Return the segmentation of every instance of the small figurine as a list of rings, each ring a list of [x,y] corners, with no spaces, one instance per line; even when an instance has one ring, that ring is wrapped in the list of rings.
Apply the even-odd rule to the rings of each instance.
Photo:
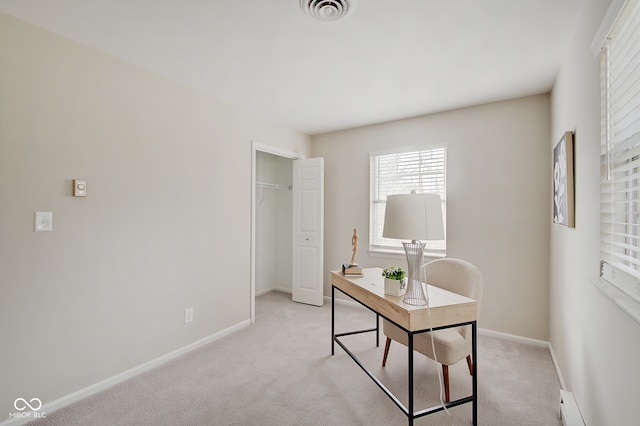
[[[358,243],[358,239],[357,228],[354,228],[353,232],[352,241],[352,256],[350,264],[350,266],[358,266],[358,265],[355,261]]]
[[[352,254],[351,263],[342,263],[342,271],[345,276],[362,277],[363,275],[363,270],[355,261],[358,243],[358,236],[356,228],[354,228],[352,238]]]

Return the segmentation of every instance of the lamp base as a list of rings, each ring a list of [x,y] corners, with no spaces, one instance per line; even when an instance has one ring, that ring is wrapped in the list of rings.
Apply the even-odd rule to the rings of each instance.
[[[412,305],[424,306],[428,304],[428,300],[424,292],[420,274],[423,262],[423,249],[425,244],[417,241],[413,241],[409,243],[403,242],[404,249],[406,254],[408,267],[408,281],[407,290],[403,302]]]

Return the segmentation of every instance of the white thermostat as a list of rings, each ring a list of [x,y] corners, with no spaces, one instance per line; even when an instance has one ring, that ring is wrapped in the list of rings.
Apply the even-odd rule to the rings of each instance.
[[[87,191],[87,181],[85,180],[78,179],[74,179],[73,184],[74,184],[73,195],[76,197],[85,197],[87,194],[86,189]]]

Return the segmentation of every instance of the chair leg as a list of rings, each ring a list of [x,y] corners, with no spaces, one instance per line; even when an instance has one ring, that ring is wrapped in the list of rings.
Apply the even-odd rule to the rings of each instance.
[[[391,338],[387,337],[386,340],[383,358],[382,364],[383,368],[385,366],[391,342]]]
[[[470,375],[473,375],[473,364],[471,359],[471,355],[468,355],[466,358],[469,371]]]
[[[443,376],[445,395],[445,402],[450,402],[449,380],[448,367],[448,366],[443,364],[442,366]]]

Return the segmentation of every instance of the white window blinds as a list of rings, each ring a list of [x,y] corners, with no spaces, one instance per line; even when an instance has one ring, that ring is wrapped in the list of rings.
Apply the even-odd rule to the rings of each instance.
[[[407,194],[414,190],[418,193],[436,193],[441,196],[446,230],[446,148],[440,146],[433,148],[406,152],[382,154],[372,154],[370,167],[371,173],[370,220],[369,239],[371,251],[403,253],[402,241],[382,237],[387,196],[397,194]],[[446,242],[442,241],[428,242],[425,248],[426,253],[445,254]]]
[[[640,302],[640,1],[630,0],[625,3],[602,49],[601,56],[602,91],[601,210],[601,247],[602,277],[616,286],[635,299]]]

